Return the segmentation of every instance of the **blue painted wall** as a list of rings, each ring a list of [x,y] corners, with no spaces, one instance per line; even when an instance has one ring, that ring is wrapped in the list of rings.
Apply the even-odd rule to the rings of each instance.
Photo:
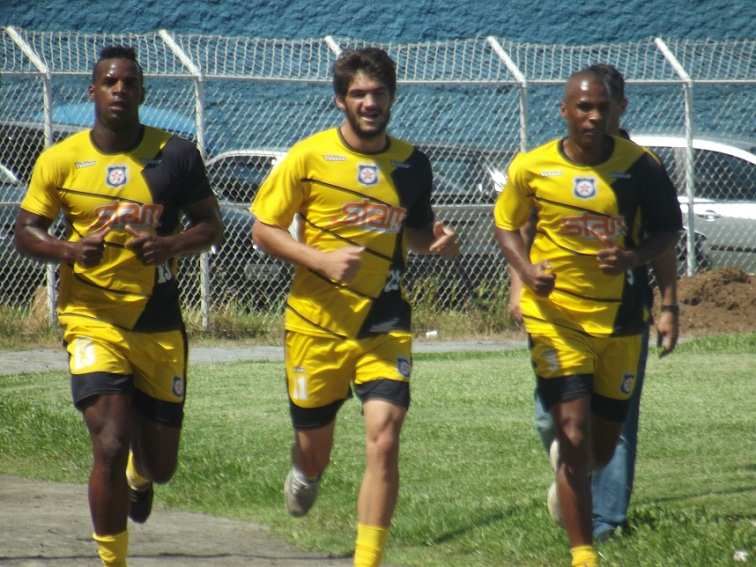
[[[753,38],[756,18],[756,0],[630,0],[619,2],[589,0],[584,2],[521,0],[470,0],[466,1],[438,0],[371,1],[361,0],[211,0],[155,1],[124,0],[115,5],[124,7],[114,10],[114,3],[79,0],[0,0],[0,25],[13,25],[33,30],[76,30],[94,32],[143,32],[164,28],[177,32],[288,38],[320,37],[329,34],[378,41],[415,41],[495,35],[517,41],[578,44],[625,41],[656,36],[694,39]]]

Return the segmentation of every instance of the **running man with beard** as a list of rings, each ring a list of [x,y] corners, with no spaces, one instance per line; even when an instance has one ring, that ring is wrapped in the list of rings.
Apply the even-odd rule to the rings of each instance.
[[[399,434],[410,403],[410,377],[412,366],[410,306],[402,294],[401,281],[409,246],[414,252],[458,255],[455,232],[440,222],[435,222],[430,203],[432,175],[428,158],[409,143],[386,134],[396,90],[395,65],[387,53],[374,47],[344,52],[333,66],[334,101],[345,117],[341,126],[317,133],[295,144],[259,190],[251,209],[256,218],[252,239],[260,248],[297,266],[285,313],[285,368],[294,434],[291,469],[284,484],[285,502],[291,516],[304,516],[314,503],[322,474],[328,465],[333,443],[335,418],[343,402],[355,393],[361,401],[366,432],[366,465],[357,504],[358,519],[354,566],[379,566],[399,490]],[[295,240],[287,230],[296,214],[301,220],[299,239]]]

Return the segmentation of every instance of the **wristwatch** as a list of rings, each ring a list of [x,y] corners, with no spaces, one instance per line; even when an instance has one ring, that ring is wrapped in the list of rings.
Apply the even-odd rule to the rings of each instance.
[[[676,315],[679,315],[680,309],[678,304],[662,304],[660,310],[662,312],[667,312],[672,313]]]

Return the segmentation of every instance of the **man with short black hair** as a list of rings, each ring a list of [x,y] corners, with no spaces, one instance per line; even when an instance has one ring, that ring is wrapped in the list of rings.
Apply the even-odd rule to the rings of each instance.
[[[573,566],[592,567],[599,564],[592,539],[590,473],[609,462],[626,416],[638,372],[644,332],[650,318],[646,264],[674,246],[683,224],[674,188],[662,166],[648,152],[633,143],[607,133],[612,107],[606,79],[597,71],[585,68],[568,78],[560,111],[568,130],[567,136],[517,156],[510,166],[507,180],[494,209],[497,241],[510,264],[524,284],[519,303],[528,336],[539,396],[554,419],[556,438],[554,503],[565,527],[570,544]],[[528,250],[520,232],[535,208],[537,223],[532,247]]]
[[[104,48],[94,66],[89,98],[94,101],[95,119],[93,128],[73,135],[43,152],[36,163],[30,184],[16,221],[15,240],[18,251],[45,262],[60,262],[59,317],[69,358],[73,402],[82,414],[91,438],[94,460],[89,481],[89,498],[95,539],[103,566],[125,567],[128,548],[127,516],[142,524],[151,513],[154,483],[166,483],[176,471],[186,387],[187,342],[179,302],[176,257],[199,253],[222,239],[223,229],[217,203],[210,188],[200,154],[192,144],[169,133],[140,124],[139,107],[144,98],[143,74],[132,47],[113,46]],[[46,231],[61,212],[72,230],[68,239],[60,240]],[[183,230],[179,219],[182,212],[189,218],[189,228]]]
[[[428,157],[408,143],[386,134],[396,88],[394,61],[381,49],[366,48],[342,53],[334,65],[335,103],[345,116],[341,126],[320,132],[295,144],[262,185],[251,208],[256,220],[253,229],[254,242],[265,251],[297,265],[286,307],[285,324],[286,375],[294,435],[292,466],[284,485],[286,507],[291,515],[304,516],[316,500],[320,479],[330,460],[336,414],[353,389],[362,403],[366,435],[366,464],[358,501],[358,520],[354,566],[372,567],[380,564],[399,489],[399,434],[410,403],[410,376],[412,367],[410,306],[402,293],[401,276],[405,266],[408,246],[418,253],[458,254],[455,232],[434,219],[430,204],[432,176]],[[296,214],[302,218],[300,240],[295,240],[287,230]]]
[[[606,466],[593,472],[591,483],[593,500],[593,538],[600,541],[612,536],[627,525],[627,515],[634,481],[640,402],[648,351],[648,328],[645,329],[635,389],[631,397],[627,416],[612,458]],[[676,256],[674,247],[667,250],[651,261],[659,290],[663,307],[655,323],[662,350],[661,355],[669,353],[676,347],[679,331],[679,319],[677,309],[677,287]],[[624,87],[624,76],[611,64],[594,64],[587,68],[603,77],[610,92],[610,110],[607,122],[608,134],[629,139],[628,133],[620,127],[620,120],[628,105]],[[553,420],[535,391],[535,424],[547,453],[556,442]],[[522,284],[516,273],[511,271],[510,312],[515,320],[522,322],[519,310],[519,300]],[[532,243],[534,232],[534,222],[529,221],[522,233],[528,249]],[[650,309],[654,297],[649,294],[648,300]],[[551,510],[555,510],[552,502]]]

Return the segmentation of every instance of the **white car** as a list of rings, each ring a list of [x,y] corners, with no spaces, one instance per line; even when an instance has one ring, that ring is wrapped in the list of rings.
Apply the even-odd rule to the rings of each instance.
[[[756,141],[731,140],[702,136],[693,138],[695,176],[692,223],[699,240],[704,239],[703,258],[697,258],[702,265],[697,268],[729,266],[739,267],[750,273],[756,273]],[[654,151],[663,161],[676,187],[686,230],[689,223],[689,199],[686,191],[685,176],[686,137],[651,134],[631,134],[633,141]]]

